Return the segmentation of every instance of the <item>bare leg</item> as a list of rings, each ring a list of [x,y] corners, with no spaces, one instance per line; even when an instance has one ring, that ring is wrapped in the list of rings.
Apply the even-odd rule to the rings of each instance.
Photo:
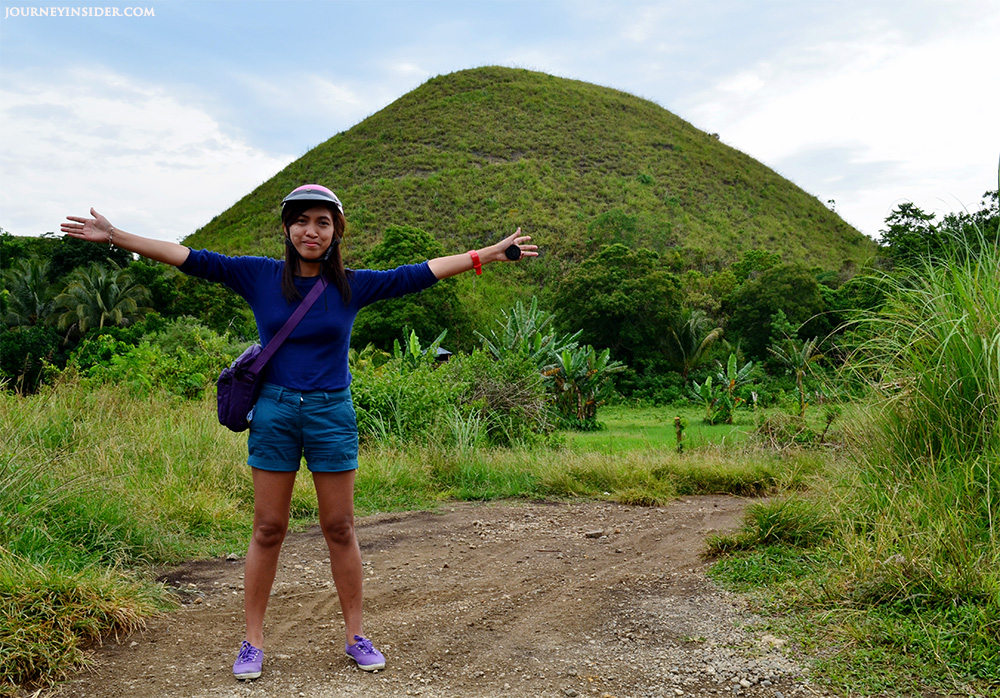
[[[354,635],[363,635],[362,622],[362,596],[363,576],[360,549],[355,535],[353,501],[356,470],[342,472],[313,474],[318,500],[320,524],[329,549],[332,573],[343,613],[347,644],[354,644]]]
[[[253,468],[254,496],[254,512],[253,533],[246,557],[244,584],[244,604],[246,627],[246,640],[255,647],[263,649],[263,622],[267,604],[276,573],[277,564],[281,546],[288,528],[291,496],[296,472],[275,472]]]

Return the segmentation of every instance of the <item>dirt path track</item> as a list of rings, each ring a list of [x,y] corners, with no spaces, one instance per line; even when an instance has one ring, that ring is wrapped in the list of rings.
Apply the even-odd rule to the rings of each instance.
[[[143,698],[406,696],[462,698],[502,696],[596,696],[626,698],[733,695],[768,696],[817,695],[782,650],[782,640],[744,629],[749,620],[736,598],[715,589],[706,579],[701,554],[706,533],[735,528],[746,502],[722,496],[685,499],[660,508],[627,507],[604,502],[467,504],[445,506],[438,511],[380,515],[359,519],[358,530],[365,567],[367,633],[387,657],[387,669],[370,675],[356,669],[343,653],[342,628],[324,545],[319,529],[288,535],[268,613],[264,676],[255,682],[238,683],[229,670],[242,633],[242,561],[213,560],[187,564],[165,577],[185,602],[181,610],[153,620],[144,632],[107,643],[94,654],[94,664],[53,693],[61,698]]]

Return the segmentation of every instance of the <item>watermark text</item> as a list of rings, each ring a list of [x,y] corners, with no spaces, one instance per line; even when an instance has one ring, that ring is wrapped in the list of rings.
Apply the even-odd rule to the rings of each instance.
[[[109,7],[87,6],[26,6],[24,7],[5,7],[4,19],[19,18],[102,17],[121,17],[136,18],[155,17],[155,7]]]

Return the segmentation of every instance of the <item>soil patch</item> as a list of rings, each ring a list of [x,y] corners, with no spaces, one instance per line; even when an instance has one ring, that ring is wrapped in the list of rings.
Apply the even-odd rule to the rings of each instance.
[[[710,496],[684,499],[659,508],[631,507],[606,502],[454,504],[433,512],[396,513],[359,518],[357,525],[365,565],[365,631],[388,658],[386,670],[369,674],[358,670],[344,654],[339,608],[319,528],[287,536],[267,614],[264,675],[245,684],[232,679],[231,664],[242,635],[242,559],[198,561],[181,566],[163,578],[180,596],[182,609],[152,620],[145,630],[94,649],[93,664],[50,693],[64,698],[270,697],[415,696],[450,698],[526,696],[627,698],[732,695],[763,696],[822,695],[804,679],[783,640],[758,632],[738,596],[718,590],[705,576],[704,536],[737,527],[746,501],[734,497]]]

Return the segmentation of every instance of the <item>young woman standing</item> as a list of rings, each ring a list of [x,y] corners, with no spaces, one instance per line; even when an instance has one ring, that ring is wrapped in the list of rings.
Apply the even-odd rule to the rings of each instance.
[[[318,500],[319,522],[329,550],[331,568],[345,623],[346,652],[362,670],[384,669],[385,658],[364,635],[362,624],[362,561],[355,533],[353,501],[359,439],[349,387],[348,351],[352,326],[359,309],[375,301],[421,291],[442,279],[498,261],[513,261],[537,255],[537,248],[519,230],[493,246],[384,271],[345,269],[339,248],[347,227],[342,204],[331,189],[311,183],[294,189],[282,202],[281,219],[285,250],[284,260],[256,257],[232,257],[123,232],[91,208],[91,218],[69,216],[61,231],[72,237],[116,246],[179,268],[182,272],[224,284],[246,299],[254,313],[262,345],[267,345],[316,282],[323,278],[328,286],[267,364],[267,379],[250,420],[248,448],[254,488],[254,522],[245,563],[244,601],[246,633],[232,670],[238,680],[259,678],[263,663],[263,621],[289,519],[291,496],[297,471],[303,456],[312,474]]]

